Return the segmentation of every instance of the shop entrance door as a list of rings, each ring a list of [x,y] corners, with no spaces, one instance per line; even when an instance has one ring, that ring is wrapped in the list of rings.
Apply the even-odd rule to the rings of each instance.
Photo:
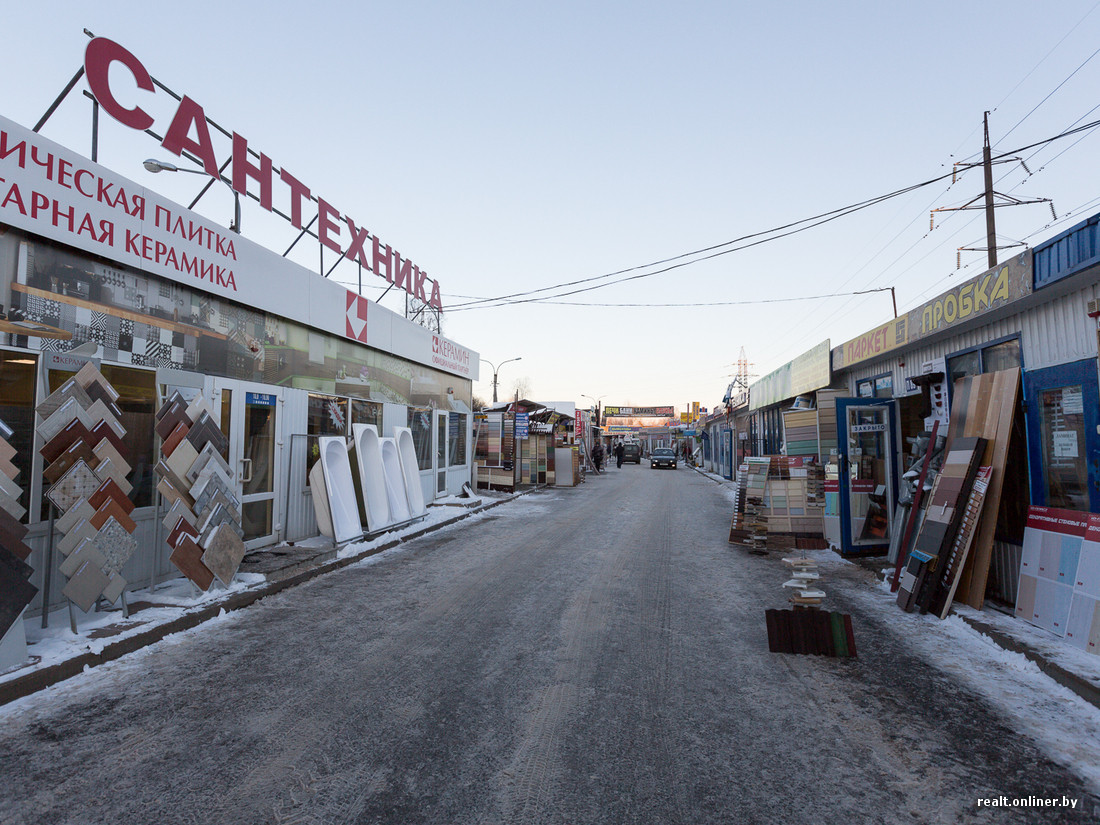
[[[221,428],[228,438],[228,463],[234,474],[237,494],[242,504],[242,523],[246,548],[252,549],[274,543],[281,537],[284,517],[283,508],[284,497],[276,494],[287,483],[282,430],[283,388],[216,377],[213,381],[213,397],[221,412]]]
[[[1097,363],[1095,358],[1024,373],[1028,415],[1027,420],[1032,504],[1088,512],[1100,512],[1100,436],[1096,430],[1099,425]]]
[[[447,411],[434,410],[433,415],[433,449],[434,461],[433,468],[435,498],[446,495],[447,489],[447,459],[449,428],[449,415]]]
[[[891,538],[891,521],[895,507],[897,484],[898,429],[896,404],[893,400],[849,398],[836,400],[838,427],[838,449],[840,468],[839,498],[841,535],[841,553],[846,554],[862,554],[888,549]]]

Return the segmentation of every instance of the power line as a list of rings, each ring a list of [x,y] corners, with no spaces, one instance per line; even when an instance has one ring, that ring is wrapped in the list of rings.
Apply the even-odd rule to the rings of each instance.
[[[952,176],[952,172],[884,194],[770,229],[753,233],[728,241],[653,262],[624,269],[614,272],[527,291],[490,298],[481,298],[449,307],[450,312],[499,307],[523,303],[549,303],[547,298],[528,297],[573,286],[587,284],[669,263],[669,266],[604,283],[555,294],[550,298],[560,298],[656,275],[790,236],[824,224],[891,199],[942,181]],[[1008,157],[1100,126],[1100,119],[998,155],[995,159]]]

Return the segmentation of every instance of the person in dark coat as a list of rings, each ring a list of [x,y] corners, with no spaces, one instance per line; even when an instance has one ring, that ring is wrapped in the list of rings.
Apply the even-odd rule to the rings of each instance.
[[[624,460],[625,448],[623,442],[620,441],[615,444],[614,453],[617,460],[617,468],[621,469]]]

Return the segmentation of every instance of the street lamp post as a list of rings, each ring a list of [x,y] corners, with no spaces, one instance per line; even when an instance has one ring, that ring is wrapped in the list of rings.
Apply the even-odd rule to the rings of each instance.
[[[479,359],[493,367],[493,404],[497,403],[498,399],[498,395],[497,391],[498,385],[498,376],[499,368],[505,364],[514,361],[522,360],[522,357],[518,357],[502,361],[499,365],[495,365],[487,359]]]
[[[163,171],[172,172],[182,172],[209,176],[205,170],[197,170],[180,167],[170,163],[153,159],[147,159],[142,163],[146,170],[152,173],[158,173]],[[240,235],[241,217],[240,202],[238,192],[230,187],[234,197],[234,221],[230,228],[230,230]],[[219,175],[218,179],[228,185]]]

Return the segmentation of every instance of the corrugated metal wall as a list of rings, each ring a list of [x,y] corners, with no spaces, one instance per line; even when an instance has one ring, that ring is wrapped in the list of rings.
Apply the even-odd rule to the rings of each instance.
[[[283,410],[284,420],[283,437],[289,459],[287,473],[286,500],[281,504],[285,507],[283,540],[295,541],[319,535],[312,496],[307,484],[306,471],[306,461],[309,439],[305,437],[308,424],[308,390],[285,389]]]

